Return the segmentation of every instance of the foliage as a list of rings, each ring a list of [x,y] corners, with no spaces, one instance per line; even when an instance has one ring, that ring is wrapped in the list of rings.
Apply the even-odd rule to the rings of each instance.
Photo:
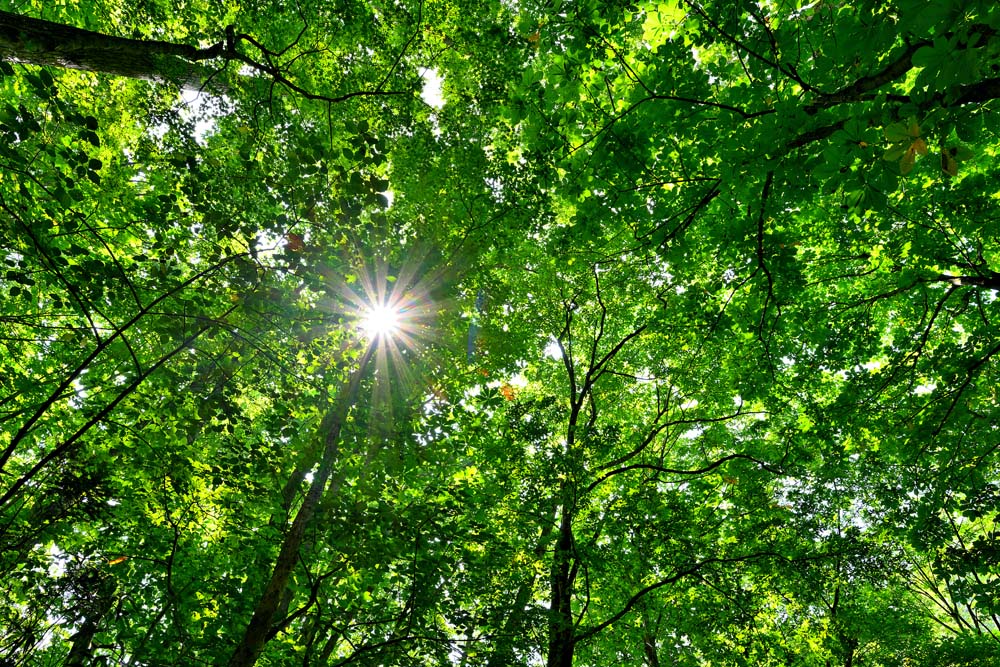
[[[0,559],[0,662],[7,664],[515,665],[982,665],[998,662],[997,433],[999,247],[997,243],[1000,17],[989,0],[862,2],[455,2],[99,2],[8,4],[0,15]],[[401,308],[400,332],[367,342],[357,324],[364,301],[386,297]]]

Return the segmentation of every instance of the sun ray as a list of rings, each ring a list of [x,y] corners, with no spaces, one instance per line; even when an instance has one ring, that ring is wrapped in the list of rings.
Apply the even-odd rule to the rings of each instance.
[[[358,400],[365,407],[360,420],[367,430],[369,457],[382,449],[400,446],[399,432],[410,422],[409,411],[450,368],[440,364],[441,355],[426,355],[428,348],[455,349],[451,336],[455,330],[465,331],[466,323],[456,298],[448,296],[462,269],[452,261],[442,261],[439,254],[429,248],[410,248],[393,251],[393,255],[403,259],[393,262],[366,254],[358,248],[345,248],[339,258],[331,258],[329,267],[322,271],[328,296],[319,302],[338,332],[339,353],[350,359],[363,350],[370,350],[372,354],[366,357],[365,382],[371,393],[367,400]]]
[[[449,305],[441,302],[438,294],[449,268],[428,266],[426,253],[410,251],[401,263],[395,266],[384,260],[362,257],[361,253],[343,258],[341,272],[327,272],[333,299],[324,304],[324,309],[338,314],[350,324],[357,346],[374,345],[376,349],[372,361],[373,405],[387,402],[390,394],[406,395],[418,384],[421,373],[412,367],[421,359],[426,348],[440,343],[441,332],[437,320],[442,312],[448,312]]]

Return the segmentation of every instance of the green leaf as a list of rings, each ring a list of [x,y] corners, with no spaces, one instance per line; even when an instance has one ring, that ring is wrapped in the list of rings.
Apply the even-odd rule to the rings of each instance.
[[[893,145],[884,152],[883,159],[887,161],[896,161],[902,158],[909,148],[909,143],[898,143]]]
[[[889,125],[884,128],[884,132],[886,139],[892,142],[910,141],[915,138],[920,136],[920,128],[913,119],[894,123]]]
[[[447,665],[456,647],[466,665],[776,664],[999,665],[989,607],[1000,595],[996,578],[998,325],[991,308],[1000,265],[995,219],[1000,125],[991,95],[996,57],[993,4],[978,0],[867,2],[547,2],[325,3],[131,3],[18,3],[32,19],[7,11],[0,97],[0,291],[6,295],[0,320],[0,643],[11,664],[99,664],[125,654],[133,664],[239,664],[234,647],[263,664]],[[397,329],[371,341],[357,320],[383,299],[399,307]],[[442,110],[415,103],[421,70],[434,66],[452,94]],[[73,25],[75,69],[55,69],[52,39]],[[280,632],[248,625],[250,618],[282,618]],[[110,34],[131,39],[128,70]],[[944,641],[944,626],[986,628]],[[274,573],[283,595],[261,595]]]

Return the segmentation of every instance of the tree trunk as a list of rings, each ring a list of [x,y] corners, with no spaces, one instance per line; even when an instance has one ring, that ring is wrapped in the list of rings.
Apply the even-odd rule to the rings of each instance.
[[[201,66],[198,62],[226,56],[226,44],[221,42],[207,48],[201,49],[188,45],[152,40],[139,40],[116,37],[61,24],[0,11],[0,59],[28,64],[106,73],[111,75],[178,85],[187,88],[201,88],[210,80],[211,71]]]
[[[72,643],[70,650],[64,662],[62,667],[84,667],[92,662],[93,656],[93,641],[99,629],[100,624],[112,607],[115,599],[115,587],[113,579],[109,578],[100,581],[94,599],[87,605],[88,609],[80,626],[70,639]]]
[[[91,662],[93,650],[92,647],[93,639],[99,629],[98,620],[87,616],[77,631],[71,638],[72,644],[70,651],[63,665],[65,667],[83,667]]]
[[[502,635],[487,662],[485,667],[504,667],[514,664],[514,642],[520,639],[525,618],[525,612],[530,602],[536,586],[537,576],[533,574],[520,585],[515,596],[511,609],[505,620]],[[545,553],[553,527],[551,521],[546,521],[543,525],[534,554],[536,558],[541,558]]]
[[[660,620],[654,625],[649,616],[649,611],[643,603],[641,618],[642,625],[643,647],[647,667],[660,667],[658,656],[657,637],[657,632]]]
[[[554,552],[552,564],[549,621],[549,643],[547,661],[547,667],[572,667],[575,644],[572,610],[573,583],[575,576],[575,567],[573,567],[573,546],[572,511],[568,486],[563,489],[563,500],[558,539]]]
[[[376,346],[374,342],[369,344],[366,351],[345,387],[340,390],[335,407],[325,417],[319,431],[324,435],[324,447],[322,459],[305,498],[297,513],[292,525],[282,544],[270,579],[258,602],[243,638],[230,659],[229,667],[251,667],[256,661],[266,642],[278,608],[281,603],[292,571],[304,539],[306,529],[313,518],[339,454],[340,433],[348,412],[355,402],[361,379],[372,357]]]

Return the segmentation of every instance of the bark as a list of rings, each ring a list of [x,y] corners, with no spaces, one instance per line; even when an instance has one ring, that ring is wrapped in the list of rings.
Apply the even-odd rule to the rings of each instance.
[[[111,609],[114,602],[115,588],[112,579],[104,579],[100,584],[96,596],[77,631],[70,639],[72,643],[71,648],[64,662],[62,667],[83,667],[91,663],[93,658],[93,641],[99,629],[100,623]]]
[[[659,621],[655,624],[650,620],[648,609],[643,606],[641,618],[642,624],[643,648],[647,667],[660,667],[658,656],[657,639],[657,628]]]
[[[97,632],[99,627],[98,623],[99,619],[95,619],[88,616],[81,625],[75,634],[71,637],[72,645],[70,651],[64,663],[64,667],[83,667],[91,662],[93,650],[92,645],[93,639]]]
[[[572,600],[575,571],[573,561],[572,505],[567,501],[568,493],[564,488],[558,540],[555,549],[551,572],[550,613],[549,624],[549,643],[547,661],[547,667],[572,667],[575,644],[574,629],[572,614]]]
[[[940,282],[946,282],[956,286],[974,286],[988,289],[996,291],[1000,291],[1000,273],[988,271],[986,275],[977,275],[957,276],[942,274],[935,279]]]
[[[853,638],[842,638],[842,642],[845,647],[844,667],[853,667],[856,649],[859,643],[857,639]]]
[[[311,523],[339,455],[340,434],[344,421],[357,396],[361,379],[375,351],[375,344],[371,343],[345,387],[341,389],[336,405],[325,417],[320,427],[324,444],[322,459],[305,498],[297,513],[292,525],[282,544],[271,576],[260,598],[242,639],[230,659],[229,667],[250,667],[255,663],[267,640],[278,609],[282,602],[288,582],[304,540],[306,528]]]
[[[213,72],[199,63],[203,61],[230,56],[226,44],[221,42],[206,48],[154,40],[139,40],[111,36],[66,25],[0,11],[0,59],[14,62],[95,72],[161,83],[171,83],[187,88],[202,88],[209,82]]]

